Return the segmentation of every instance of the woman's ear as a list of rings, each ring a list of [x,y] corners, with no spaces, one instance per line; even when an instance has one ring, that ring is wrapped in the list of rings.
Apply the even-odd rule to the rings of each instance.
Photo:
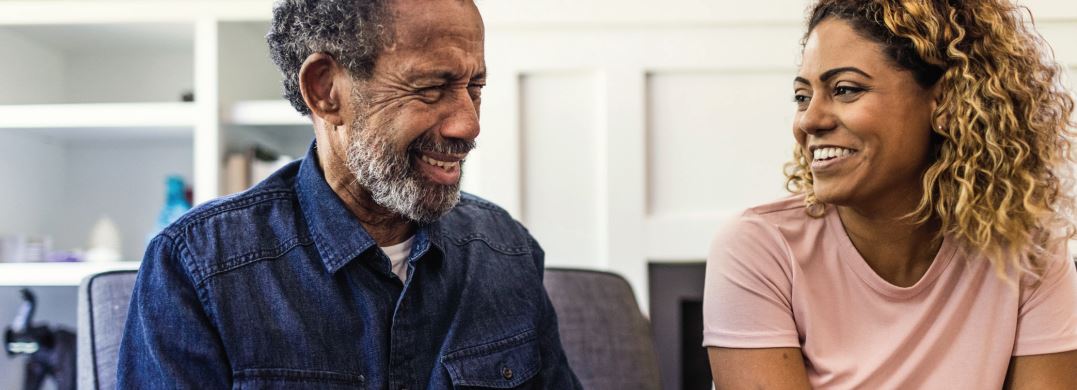
[[[342,84],[346,72],[333,57],[325,53],[314,53],[307,57],[299,72],[299,88],[302,96],[312,115],[320,118],[330,126],[341,126],[346,123],[342,114],[344,101],[350,88]]]
[[[931,97],[930,109],[933,114],[932,119],[932,126],[934,131],[943,131],[944,128],[948,119],[945,115],[939,112],[939,108],[941,105],[943,96],[942,91],[941,82],[936,82],[936,84],[929,89],[930,99]]]

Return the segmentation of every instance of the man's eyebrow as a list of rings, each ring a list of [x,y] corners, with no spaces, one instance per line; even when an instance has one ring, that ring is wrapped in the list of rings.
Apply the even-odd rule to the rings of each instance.
[[[457,80],[461,79],[462,75],[456,72],[448,70],[414,70],[407,73],[408,77],[414,79],[436,80],[447,81]],[[486,75],[486,71],[481,71],[470,77],[471,80],[481,79],[485,79]]]
[[[443,70],[432,73],[433,78],[441,80],[453,80],[457,78],[455,73],[451,71]]]

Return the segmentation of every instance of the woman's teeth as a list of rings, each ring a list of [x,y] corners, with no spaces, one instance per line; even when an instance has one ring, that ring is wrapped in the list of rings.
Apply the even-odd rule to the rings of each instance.
[[[838,157],[844,157],[853,154],[854,150],[844,148],[836,147],[827,147],[814,150],[813,155],[813,159],[817,161],[820,160],[825,160]]]
[[[447,170],[461,166],[460,165],[460,161],[448,162],[433,159],[425,155],[420,155],[421,160],[427,163]]]

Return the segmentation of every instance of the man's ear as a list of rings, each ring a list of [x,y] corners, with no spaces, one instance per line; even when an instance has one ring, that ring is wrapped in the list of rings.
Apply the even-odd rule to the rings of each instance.
[[[312,115],[320,118],[331,126],[342,126],[345,122],[342,113],[344,100],[350,88],[342,83],[346,78],[346,72],[333,57],[325,53],[314,53],[306,58],[299,72],[299,88],[302,96]]]

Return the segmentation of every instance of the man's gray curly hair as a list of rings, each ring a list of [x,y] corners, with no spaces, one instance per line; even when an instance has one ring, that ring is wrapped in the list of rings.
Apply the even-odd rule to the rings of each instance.
[[[311,111],[304,102],[299,87],[299,72],[303,63],[309,55],[321,52],[329,54],[355,78],[369,78],[377,57],[387,42],[390,21],[388,9],[389,0],[280,0],[274,5],[271,26],[266,37],[272,59],[282,73],[283,79],[283,95],[297,111],[304,115],[310,115]]]

